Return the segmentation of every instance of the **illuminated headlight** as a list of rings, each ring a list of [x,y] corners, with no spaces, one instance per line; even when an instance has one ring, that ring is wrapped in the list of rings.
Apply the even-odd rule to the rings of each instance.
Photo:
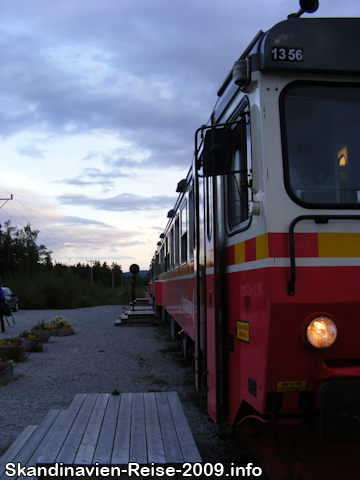
[[[311,321],[306,330],[306,336],[308,341],[312,346],[316,348],[321,349],[327,348],[334,344],[337,337],[337,329],[335,323],[329,318],[324,316],[320,316]]]

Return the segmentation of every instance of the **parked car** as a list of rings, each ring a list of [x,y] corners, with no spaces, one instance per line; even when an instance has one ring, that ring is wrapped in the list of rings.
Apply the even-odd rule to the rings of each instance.
[[[19,307],[18,297],[13,294],[9,287],[2,287],[2,289],[4,292],[6,300],[6,302],[9,308],[15,312],[16,311],[18,311]]]

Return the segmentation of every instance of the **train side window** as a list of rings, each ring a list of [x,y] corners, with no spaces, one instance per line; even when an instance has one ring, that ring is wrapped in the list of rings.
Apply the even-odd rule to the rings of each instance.
[[[169,243],[169,239],[167,236],[166,240],[165,253],[165,270],[167,273],[170,269],[170,256]]]
[[[190,261],[194,259],[195,239],[195,233],[194,212],[194,190],[192,186],[189,192],[189,257]]]
[[[170,269],[172,270],[174,267],[174,262],[175,264],[174,257],[174,225],[171,229],[170,236]]]
[[[227,178],[227,214],[228,227],[231,233],[239,228],[246,228],[249,223],[249,204],[251,194],[249,180],[251,172],[250,158],[247,146],[250,135],[249,126],[242,123],[238,124],[234,132],[234,146],[231,169],[233,173],[229,174]]]
[[[179,265],[179,217],[177,217],[175,223],[175,234],[174,232],[175,240],[175,249],[174,247],[175,253],[174,251],[175,255],[174,254],[175,265],[173,266],[178,267]]]
[[[157,251],[155,255],[154,271],[154,275],[156,278],[159,274],[159,255]]]
[[[187,262],[187,234],[188,230],[187,211],[187,203],[185,202],[181,209],[180,217],[181,219],[181,227],[180,225],[181,231],[181,264],[183,264]]]
[[[165,244],[163,244],[160,251],[160,258],[159,273],[161,274],[165,272],[165,254],[164,252],[165,248]]]

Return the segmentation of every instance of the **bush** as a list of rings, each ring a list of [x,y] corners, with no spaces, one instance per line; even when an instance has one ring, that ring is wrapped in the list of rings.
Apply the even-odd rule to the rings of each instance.
[[[102,285],[92,285],[86,280],[77,277],[69,272],[63,273],[59,275],[52,271],[47,273],[43,272],[28,280],[20,277],[15,277],[4,279],[3,284],[10,287],[19,299],[19,305],[21,309],[34,309],[38,310],[47,309],[63,309],[87,307],[106,305],[115,305],[128,304],[132,298],[132,290],[131,285],[127,285],[113,289]],[[144,288],[141,284],[136,286],[136,297],[144,296],[145,292]]]

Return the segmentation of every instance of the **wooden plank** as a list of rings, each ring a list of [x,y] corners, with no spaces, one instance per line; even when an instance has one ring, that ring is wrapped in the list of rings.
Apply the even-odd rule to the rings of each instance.
[[[72,465],[90,417],[97,399],[98,394],[88,394],[83,402],[76,418],[72,425],[64,442],[56,458],[57,463],[61,462],[65,465]]]
[[[84,466],[85,465],[91,465],[99,436],[103,419],[110,394],[99,394],[85,431],[80,445],[74,460],[74,465]]]
[[[36,466],[36,460],[38,455],[42,453],[42,450],[44,445],[40,448],[43,439],[56,420],[59,415],[60,410],[51,410],[46,416],[40,424],[34,433],[25,445],[23,449],[19,453],[12,461],[16,464],[20,464],[23,466]],[[18,477],[15,476],[11,478],[26,478],[22,475]],[[37,452],[35,459],[34,457],[34,453]]]
[[[101,429],[98,441],[93,460],[93,464],[97,463],[103,466],[109,466],[111,462],[111,459],[115,434],[118,415],[119,408],[120,404],[120,395],[110,395],[106,410]]]
[[[45,432],[45,427],[44,430],[44,435],[41,441],[36,449],[33,453],[27,464],[29,466],[36,466],[36,463],[38,458],[42,453],[50,438],[54,429],[58,427],[56,426],[61,423],[64,415],[66,414],[66,410],[62,410],[60,411],[59,411],[58,415],[54,420],[53,424],[51,425],[50,426],[46,433]],[[39,426],[39,427],[42,426],[42,422]]]
[[[145,426],[144,401],[144,393],[133,393],[132,414],[131,432],[130,445],[130,461],[138,463],[142,465],[147,465],[146,431]]]
[[[142,307],[131,311],[127,311],[126,314],[129,316],[138,317],[145,316],[149,316],[151,317],[155,315],[155,314],[151,307],[147,309],[144,307]]]
[[[70,429],[86,397],[86,394],[77,394],[62,419],[62,422],[60,423],[53,429],[52,434],[42,454],[37,461],[37,465],[53,465],[57,456]]]
[[[125,467],[130,461],[145,465],[153,464],[160,465],[181,465],[185,462],[195,463],[202,461],[189,427],[179,399],[176,392],[150,392],[148,393],[122,394],[118,396],[107,394],[83,394],[77,395],[67,411],[50,411],[38,427],[27,427],[2,458],[0,463],[3,467],[8,462],[20,463],[24,466],[51,466],[58,462],[65,465],[84,466],[98,465],[103,466],[118,466]],[[0,480],[7,480],[4,467]]]
[[[0,459],[0,480],[8,480],[9,477],[5,475],[5,464],[13,461],[13,460],[19,453],[27,442],[35,432],[37,428],[36,424],[35,426],[27,426],[12,444]]]
[[[183,464],[186,460],[184,459],[175,428],[166,393],[164,392],[155,392],[155,394],[161,430],[165,452],[166,459],[166,463],[173,464]]]
[[[177,392],[168,392],[167,396],[173,420],[183,455],[184,461],[192,463],[202,462],[202,460],[186,418],[179,398]]]
[[[72,401],[66,411],[68,412],[74,410],[79,410],[87,395],[88,394],[77,394]]]
[[[1,461],[5,461],[5,463],[12,462],[16,464],[20,463],[23,466],[36,466],[36,461],[38,457],[42,452],[47,442],[51,435],[51,429],[60,421],[62,416],[66,412],[58,410],[51,410],[42,421],[38,427],[29,427],[32,428],[36,428],[33,434],[29,437],[21,450],[16,453],[13,448],[16,446],[19,439],[25,439],[21,435],[12,445],[11,450],[7,450],[11,456],[8,459],[7,455],[2,457]],[[0,476],[1,480],[9,479],[5,474]],[[19,478],[26,478],[21,475],[19,477],[15,476],[11,477],[14,479]]]
[[[160,423],[157,408],[155,397],[155,393],[152,392],[144,394],[145,413],[146,433],[147,444],[148,452],[148,463],[161,464],[165,464],[166,462],[165,454],[161,432],[160,427]]]
[[[118,419],[116,427],[113,449],[111,461],[111,465],[127,465],[130,461],[130,449],[131,427],[131,420],[132,402],[133,394],[129,393],[123,393],[121,397]]]

